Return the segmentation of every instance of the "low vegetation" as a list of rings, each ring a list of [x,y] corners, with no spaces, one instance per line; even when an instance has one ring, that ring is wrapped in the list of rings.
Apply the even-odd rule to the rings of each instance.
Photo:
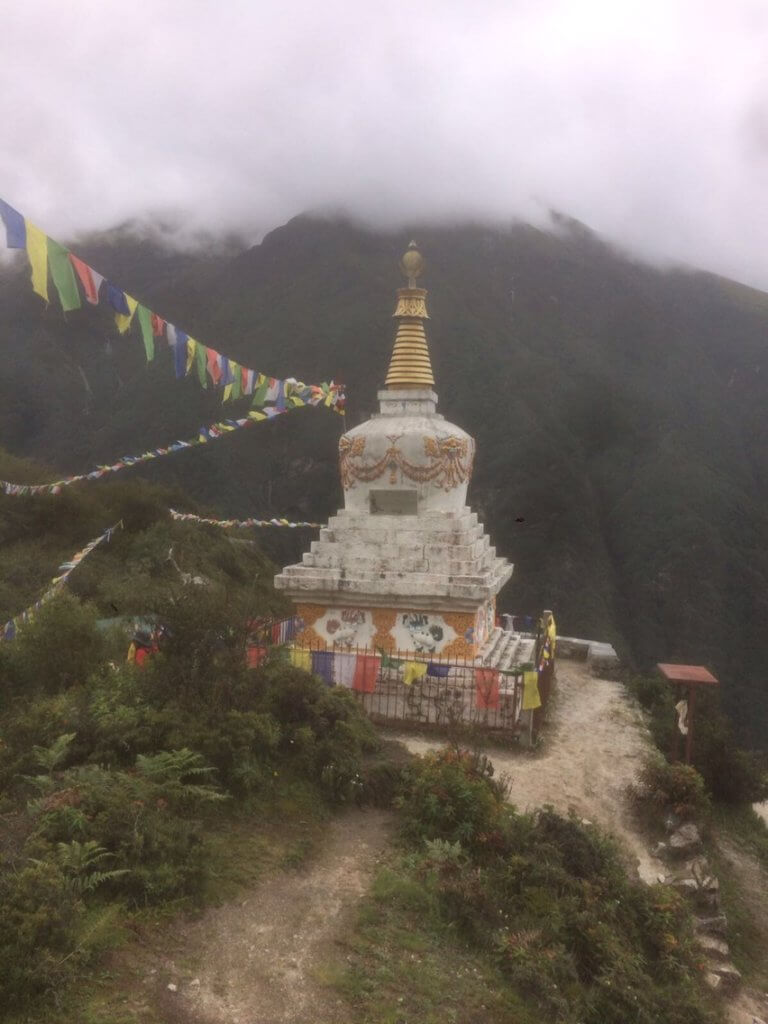
[[[645,886],[628,880],[615,849],[599,829],[545,809],[533,814],[518,814],[504,799],[504,782],[495,778],[486,759],[453,748],[418,759],[405,772],[403,792],[398,802],[404,852],[381,871],[348,945],[349,967],[335,982],[356,1005],[356,1019],[367,1021],[470,1019],[481,1021],[512,1019],[528,1024],[550,1021],[586,1024],[709,1024],[720,1019],[701,983],[702,974],[685,903],[669,886]]]
[[[150,908],[181,907],[203,901],[216,887],[212,873],[228,874],[211,836],[250,811],[256,822],[298,788],[319,808],[367,798],[367,760],[379,743],[351,695],[292,667],[278,647],[255,670],[246,667],[246,640],[254,618],[271,616],[280,599],[254,577],[266,562],[256,551],[236,551],[218,534],[180,532],[168,520],[162,494],[149,488],[126,508],[120,508],[120,491],[81,501],[116,505],[127,526],[104,553],[95,553],[72,580],[82,596],[65,592],[41,608],[13,642],[0,644],[0,879],[0,1006],[19,1013],[65,992],[67,983],[112,944],[124,923]],[[112,604],[123,617],[140,614],[164,626],[159,648],[141,667],[125,661],[130,638],[123,621],[103,621]],[[165,555],[173,544],[206,585],[185,585]],[[371,798],[382,801],[391,785],[382,766],[372,762]],[[20,558],[26,542],[17,535],[3,552],[6,566]],[[300,847],[284,852],[294,862]],[[8,534],[17,525],[6,519]]]

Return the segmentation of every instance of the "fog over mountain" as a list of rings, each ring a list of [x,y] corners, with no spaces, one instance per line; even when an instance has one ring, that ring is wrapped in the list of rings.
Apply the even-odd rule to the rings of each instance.
[[[374,6],[343,0],[280,2],[188,0],[72,0],[11,0],[3,8],[0,38],[0,194],[52,235],[65,238],[132,219],[162,219],[181,226],[181,241],[203,230],[219,235],[236,230],[249,243],[301,211],[343,211],[381,228],[472,219],[498,224],[517,218],[539,221],[551,207],[565,211],[637,253],[697,265],[761,286],[768,286],[768,222],[763,192],[768,158],[768,7],[761,1],[609,0],[428,0],[407,6],[387,0]]]

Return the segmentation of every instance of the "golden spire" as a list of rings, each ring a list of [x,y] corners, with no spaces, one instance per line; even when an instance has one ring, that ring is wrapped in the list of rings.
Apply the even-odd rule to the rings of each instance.
[[[401,268],[408,281],[408,287],[399,289],[397,306],[393,316],[399,320],[393,351],[385,384],[386,389],[434,388],[434,381],[423,321],[428,318],[426,306],[426,289],[416,288],[416,279],[422,273],[424,262],[413,240],[401,261]]]

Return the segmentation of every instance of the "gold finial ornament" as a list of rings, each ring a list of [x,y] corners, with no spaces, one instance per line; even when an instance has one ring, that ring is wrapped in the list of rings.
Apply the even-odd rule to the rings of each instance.
[[[416,279],[423,273],[424,263],[422,255],[418,250],[416,242],[412,240],[409,244],[408,249],[401,259],[401,268],[408,281],[408,287],[412,289],[416,287]]]
[[[399,389],[434,388],[434,380],[423,321],[428,318],[426,303],[427,290],[416,287],[416,279],[422,274],[424,263],[423,258],[416,247],[416,243],[412,241],[401,260],[401,269],[408,279],[408,287],[399,289],[396,309],[393,316],[399,320],[393,352],[385,384],[386,389]]]

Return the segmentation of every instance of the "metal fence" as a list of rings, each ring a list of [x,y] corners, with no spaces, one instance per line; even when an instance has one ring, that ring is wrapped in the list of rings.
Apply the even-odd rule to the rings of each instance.
[[[519,730],[523,699],[523,669],[501,671],[476,660],[467,660],[430,653],[340,645],[329,648],[321,642],[294,645],[293,641],[303,628],[302,620],[295,616],[284,620],[255,622],[249,647],[249,664],[257,666],[271,648],[280,647],[293,664],[322,678],[328,686],[341,686],[350,689],[372,720],[445,728],[455,724],[477,725],[487,729],[513,731]],[[536,716],[540,718],[549,697],[549,686],[542,686],[542,707]],[[524,621],[527,626],[531,617],[518,617]]]
[[[328,649],[321,644],[289,648],[288,655],[293,664],[318,674],[329,686],[345,686],[355,695],[366,712],[373,720],[445,727],[458,723],[480,725],[485,728],[512,730],[518,722],[522,699],[522,671],[501,672],[482,663],[435,655],[426,656],[398,650],[384,652],[378,649],[344,646]]]

